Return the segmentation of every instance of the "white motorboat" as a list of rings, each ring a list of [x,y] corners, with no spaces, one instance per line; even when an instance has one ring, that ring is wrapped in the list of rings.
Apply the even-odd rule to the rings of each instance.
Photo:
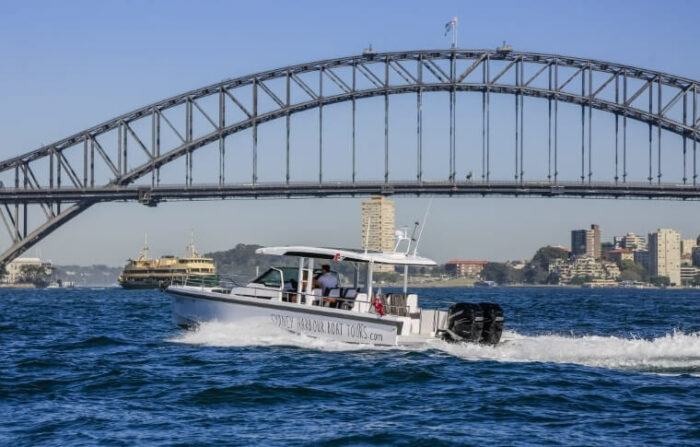
[[[456,303],[447,310],[425,309],[419,307],[417,294],[407,292],[408,267],[413,266],[435,266],[434,260],[408,253],[326,248],[303,246],[262,247],[256,251],[260,254],[298,257],[298,267],[272,267],[246,285],[237,285],[223,281],[218,284],[196,283],[188,280],[170,285],[166,291],[172,295],[173,322],[182,327],[195,327],[204,322],[244,323],[283,329],[293,333],[345,342],[392,346],[425,342],[431,339],[444,339],[449,341],[497,344],[500,340],[504,321],[502,309],[495,303]],[[314,264],[316,260],[330,260],[351,264],[355,267],[354,284],[341,287],[339,274],[330,272],[338,278],[338,287],[324,290],[316,286]],[[374,288],[373,273],[377,264],[404,266],[404,289],[398,293],[382,293]],[[364,283],[359,282],[363,272]]]

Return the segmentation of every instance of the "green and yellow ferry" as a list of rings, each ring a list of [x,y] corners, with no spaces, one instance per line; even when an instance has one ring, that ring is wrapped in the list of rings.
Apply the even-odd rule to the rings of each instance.
[[[137,260],[129,259],[118,279],[119,285],[126,289],[146,289],[159,288],[163,290],[174,281],[182,282],[186,280],[199,280],[203,283],[217,278],[217,270],[213,259],[200,256],[196,251],[193,242],[187,248],[187,255],[181,258],[169,255],[154,259],[148,258],[148,247],[146,243]]]

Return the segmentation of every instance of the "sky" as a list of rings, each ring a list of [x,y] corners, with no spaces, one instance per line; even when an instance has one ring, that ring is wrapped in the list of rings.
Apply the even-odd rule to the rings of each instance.
[[[370,44],[377,51],[448,48],[450,41],[443,33],[444,25],[452,16],[459,16],[458,46],[462,48],[494,48],[506,41],[518,50],[587,57],[654,69],[699,80],[700,1],[510,1],[488,2],[459,1],[247,2],[207,1],[0,1],[0,6],[0,106],[1,159],[18,155],[144,105],[221,80],[296,63],[357,54]],[[360,198],[352,199],[253,200],[165,203],[151,209],[135,203],[99,203],[56,231],[28,252],[61,263],[121,265],[126,258],[136,256],[147,232],[152,254],[182,254],[193,231],[200,252],[228,249],[238,243],[360,246]],[[666,201],[509,198],[434,198],[419,251],[440,261],[457,258],[498,260],[530,258],[538,247],[548,244],[569,244],[570,231],[599,223],[604,240],[631,231],[642,235],[661,227],[675,228],[688,238],[700,234],[699,204]],[[429,198],[396,198],[397,225],[409,225],[423,217]],[[400,126],[414,120],[398,98],[392,108],[393,149],[410,143]],[[330,146],[348,136],[342,121],[344,111],[330,112],[324,138]],[[469,129],[476,127],[466,100],[460,104],[459,144],[470,148]],[[268,137],[267,165],[276,170],[278,138]],[[438,126],[425,140],[424,147],[444,145],[445,135]],[[368,135],[381,127],[368,107],[365,128]],[[465,155],[459,169],[470,170],[469,159]],[[434,105],[435,116],[443,116],[437,98]],[[302,134],[295,141],[302,146],[308,137]],[[533,139],[540,133],[526,130]]]

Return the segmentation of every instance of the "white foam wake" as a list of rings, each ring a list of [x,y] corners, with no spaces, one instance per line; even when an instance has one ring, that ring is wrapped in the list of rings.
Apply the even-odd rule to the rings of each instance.
[[[500,344],[494,347],[475,344],[453,344],[438,340],[433,340],[422,345],[399,349],[405,349],[422,351],[439,350],[469,361],[485,361],[567,363],[595,367],[672,374],[690,374],[700,376],[700,333],[684,333],[676,331],[654,339],[628,338],[609,336],[575,336],[557,335],[525,336],[514,332],[506,331]],[[179,343],[223,347],[270,346],[289,346],[328,351],[385,350],[392,348],[350,344],[288,333],[282,329],[231,323],[210,322],[202,324],[196,331],[187,331],[167,341]]]
[[[627,338],[611,336],[570,336],[558,335],[524,336],[511,332],[504,334],[505,342],[493,347],[470,344],[444,344],[439,348],[446,352],[468,360],[490,360],[514,362],[542,362],[578,364],[587,366],[662,373],[685,373],[700,375],[700,333],[684,333],[676,331],[653,339]]]
[[[352,344],[307,336],[303,334],[296,334],[277,327],[255,325],[243,322],[235,323],[225,323],[212,321],[200,324],[196,330],[184,331],[179,335],[166,340],[170,342],[219,347],[275,346],[289,346],[330,351],[347,351],[371,349],[391,349],[364,345]]]

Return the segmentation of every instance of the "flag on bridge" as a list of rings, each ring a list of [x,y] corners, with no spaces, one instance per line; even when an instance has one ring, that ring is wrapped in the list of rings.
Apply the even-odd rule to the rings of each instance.
[[[458,17],[453,17],[450,21],[445,24],[445,31],[444,36],[447,36],[450,31],[454,30],[455,27],[458,19],[456,18]]]

